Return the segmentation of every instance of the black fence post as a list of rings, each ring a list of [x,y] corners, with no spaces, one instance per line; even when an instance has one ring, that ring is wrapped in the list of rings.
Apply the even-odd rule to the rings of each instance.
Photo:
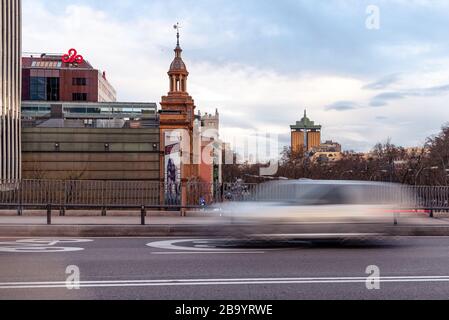
[[[66,200],[66,189],[67,191],[66,185],[66,181],[61,181],[59,185],[60,186],[59,190],[60,208],[60,215],[61,217],[65,216],[66,206],[65,208]]]
[[[103,181],[101,183],[101,199],[102,207],[101,216],[105,217],[107,214],[106,201],[105,197],[106,189],[106,183],[107,182]],[[108,186],[110,185],[109,183]]]
[[[51,225],[51,216],[52,212],[51,208],[51,204],[48,204],[47,207],[47,225]]]
[[[141,225],[145,225],[146,209],[144,205],[141,208]]]
[[[18,209],[18,216],[22,216],[23,214],[22,200],[22,196],[21,187],[22,189],[21,181],[19,181],[18,193],[17,197],[18,206],[17,211]]]

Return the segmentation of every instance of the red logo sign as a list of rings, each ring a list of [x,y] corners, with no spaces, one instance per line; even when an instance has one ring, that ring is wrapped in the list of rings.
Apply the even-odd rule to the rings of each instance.
[[[82,64],[84,60],[82,56],[77,54],[77,50],[72,48],[68,52],[68,54],[63,55],[62,60],[62,62],[67,63],[73,63]]]

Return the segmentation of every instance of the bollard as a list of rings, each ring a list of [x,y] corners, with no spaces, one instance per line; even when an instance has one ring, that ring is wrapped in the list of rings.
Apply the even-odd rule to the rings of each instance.
[[[434,211],[432,208],[430,211],[430,218],[434,218]]]
[[[58,214],[62,217],[66,216],[65,215],[65,207],[61,206],[60,209],[60,214]]]
[[[107,208],[106,207],[102,207],[102,211],[101,214],[103,217],[107,215]]]
[[[396,213],[394,213],[394,225],[398,225],[398,214]]]
[[[145,206],[142,206],[141,209],[141,225],[145,225],[146,210]]]
[[[47,207],[47,225],[51,225],[51,204],[48,204]]]

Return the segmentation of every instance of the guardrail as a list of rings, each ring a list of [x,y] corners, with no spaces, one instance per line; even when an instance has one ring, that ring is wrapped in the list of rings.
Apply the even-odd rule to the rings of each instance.
[[[0,209],[17,209],[18,215],[22,215],[24,209],[45,209],[50,205],[52,209],[59,208],[61,216],[65,215],[65,211],[71,209],[100,209],[103,216],[107,214],[107,210],[116,209],[175,210],[199,209],[212,204],[230,201],[242,201],[266,199],[281,199],[294,198],[299,190],[289,188],[282,184],[278,187],[272,185],[268,188],[262,184],[226,183],[213,183],[191,182],[175,184],[167,184],[151,181],[97,181],[71,180],[67,181],[51,180],[0,180]],[[404,186],[394,189],[396,200],[405,207],[412,207],[418,210],[429,210],[432,217],[435,211],[444,211],[449,212],[449,187],[441,186]],[[373,197],[392,197],[389,189],[380,187],[373,190]],[[293,192],[290,196],[289,192]]]
[[[149,209],[166,210],[177,210],[199,208],[219,202],[230,201],[240,201],[249,200],[256,192],[257,184],[223,184],[192,182],[173,184],[167,184],[151,181],[104,181],[70,180],[66,181],[52,180],[0,180],[0,209],[16,209],[20,216],[24,209],[43,209],[49,204],[54,208],[58,208],[62,217],[67,209],[101,209],[102,215],[106,215],[108,209],[124,209],[145,207]]]
[[[129,204],[142,204],[153,205],[157,204],[176,205],[180,203],[180,197],[182,186],[186,188],[187,203],[191,205],[196,204],[203,198],[205,202],[212,203],[226,201],[241,201],[250,199],[251,195],[255,194],[257,184],[211,183],[191,182],[167,185],[163,183],[148,181],[99,181],[77,180],[72,181],[44,180],[24,180],[20,181],[0,181],[0,203],[21,203],[28,204],[49,202],[62,205],[83,204],[108,204],[112,205]]]
[[[181,209],[181,206],[149,206],[141,205],[143,206],[131,205],[121,205],[117,206],[112,206],[108,209],[140,209],[140,225],[146,225],[147,210],[156,209],[172,209],[177,210]],[[41,209],[46,210],[46,217],[47,225],[52,225],[52,215],[53,207],[51,203],[44,205],[33,204],[31,208],[37,209]],[[185,209],[198,209],[203,208],[202,206],[184,206]],[[81,208],[85,208],[85,205],[71,205],[71,209]],[[89,208],[100,208],[99,206],[95,207],[94,205]],[[66,215],[60,212],[60,216],[64,216]],[[24,205],[25,208],[30,205]],[[0,204],[0,208],[3,206]],[[5,206],[8,207],[8,205]]]

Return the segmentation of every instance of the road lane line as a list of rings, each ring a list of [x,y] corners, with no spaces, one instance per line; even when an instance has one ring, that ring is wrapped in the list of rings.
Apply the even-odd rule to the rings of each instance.
[[[171,286],[199,286],[222,285],[264,285],[297,284],[337,284],[360,283],[366,283],[367,277],[327,277],[325,278],[261,278],[239,279],[190,279],[184,280],[180,279],[166,280],[128,280],[106,281],[83,281],[79,282],[80,288],[123,287]],[[429,282],[449,282],[449,276],[399,276],[395,277],[389,277],[371,278],[370,280],[377,280],[382,283],[406,283]],[[66,288],[66,283],[61,281],[56,281],[52,282],[10,282],[0,283],[0,289],[23,289]]]
[[[150,287],[173,286],[205,286],[228,285],[280,285],[303,284],[343,284],[366,283],[366,279],[362,280],[335,280],[321,281],[317,280],[303,281],[281,281],[277,282],[267,281],[254,281],[242,282],[238,281],[234,282],[210,282],[174,283],[142,283],[106,284],[80,284],[80,288],[96,288],[119,287]],[[399,279],[397,280],[382,280],[379,282],[383,283],[387,282],[394,283],[441,282],[449,282],[449,279]],[[62,288],[66,288],[66,285],[35,285],[33,286],[2,286],[0,289],[43,289]]]
[[[141,280],[89,280],[79,282],[81,283],[129,283],[152,282],[191,282],[214,281],[214,282],[221,281],[225,282],[226,281],[285,281],[330,280],[366,280],[368,277],[362,277],[294,277],[272,278],[216,278],[194,279],[163,279]],[[449,279],[449,276],[386,276],[384,277],[370,277],[370,279],[377,280],[412,279]],[[38,282],[0,282],[0,285],[19,284],[64,284],[64,281],[43,281]]]

